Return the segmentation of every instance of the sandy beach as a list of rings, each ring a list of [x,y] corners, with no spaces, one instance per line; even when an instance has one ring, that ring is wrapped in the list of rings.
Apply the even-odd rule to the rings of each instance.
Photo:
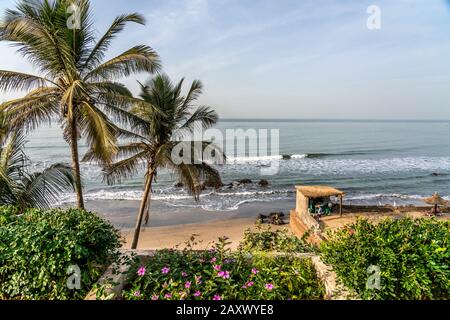
[[[219,236],[227,236],[232,244],[230,246],[231,249],[236,249],[243,236],[245,230],[249,228],[255,228],[255,218],[240,218],[236,219],[230,219],[205,223],[201,223],[181,225],[160,227],[144,228],[141,232],[138,249],[156,249],[171,248],[178,245],[183,248],[185,242],[195,233],[196,239],[199,243],[194,247],[197,249],[203,249],[211,247],[212,243],[217,240]],[[123,247],[129,249],[134,230],[123,230],[122,233],[126,242]],[[280,227],[276,226],[271,226],[274,228],[288,228],[288,224]]]
[[[295,206],[295,201],[288,200],[263,201],[244,203],[235,210],[221,210],[211,211],[196,207],[174,206],[162,201],[154,200],[151,205],[149,225],[142,228],[137,249],[148,250],[171,248],[178,246],[182,248],[192,235],[196,235],[197,244],[196,249],[202,249],[210,247],[221,236],[228,236],[232,249],[236,249],[242,239],[245,230],[254,227],[259,214],[267,215],[273,212],[284,212],[286,225],[280,226],[271,225],[272,228],[285,228],[290,229],[289,222],[289,214]],[[350,205],[344,205],[342,218],[338,214],[322,217],[319,223],[323,230],[336,229],[355,221],[361,216],[375,222],[382,218],[389,217],[393,218],[408,217],[416,218],[425,216],[430,207],[426,206],[397,206],[383,205],[379,206],[373,205],[366,206]],[[130,248],[136,220],[136,216],[140,202],[133,200],[95,200],[87,202],[87,209],[96,212],[101,216],[109,221],[121,231],[124,241],[123,248]],[[449,214],[445,214],[441,219],[449,219]],[[450,212],[450,208],[446,208],[443,212]]]
[[[246,207],[245,214],[250,215],[246,217],[238,217],[243,214],[241,211],[235,212],[233,216],[224,218],[216,217],[216,220],[211,220],[199,223],[188,223],[173,225],[158,226],[143,228],[141,232],[138,248],[147,250],[154,249],[172,248],[176,246],[184,247],[185,243],[195,233],[198,244],[194,247],[197,249],[203,249],[208,248],[221,236],[228,236],[231,243],[231,249],[236,249],[243,236],[245,230],[249,228],[254,228],[257,215],[261,208],[253,204]],[[386,207],[374,207],[364,210],[358,210],[358,207],[346,207],[342,217],[336,214],[321,218],[320,225],[323,230],[333,230],[356,221],[359,218],[366,218],[374,222],[387,217],[394,218],[408,217],[415,218],[427,217],[425,213],[426,208],[422,207],[408,207],[392,210]],[[129,249],[134,230],[130,228],[120,230],[125,240],[124,247]],[[283,228],[290,229],[289,223],[281,226],[270,225],[272,229]],[[442,220],[449,220],[449,214],[436,218]],[[288,222],[289,218],[287,214],[284,221]],[[247,210],[252,211],[251,215]],[[202,212],[197,212],[198,216]]]

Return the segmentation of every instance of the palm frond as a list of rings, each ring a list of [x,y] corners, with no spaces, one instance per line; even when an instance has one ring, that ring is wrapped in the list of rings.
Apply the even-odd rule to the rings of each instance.
[[[24,187],[18,198],[25,202],[28,207],[34,207],[44,209],[48,209],[57,202],[62,193],[72,190],[74,190],[74,180],[71,167],[65,164],[57,163],[59,164],[54,164],[40,172],[29,175],[23,178],[23,185]]]
[[[40,87],[44,87],[49,83],[53,82],[42,77],[37,76],[24,73],[14,72],[15,71],[0,70],[0,90],[7,91],[15,91],[28,90]]]
[[[127,14],[121,15],[115,18],[113,22],[106,32],[100,39],[92,50],[84,63],[84,67],[89,70],[98,65],[99,65],[104,58],[106,54],[106,52],[110,47],[112,40],[123,30],[127,23],[135,23],[143,25],[145,24],[145,18],[136,12],[132,14]]]
[[[99,65],[98,67],[91,71],[85,76],[84,80],[99,81],[106,79],[126,77],[132,74],[140,72],[148,72],[153,73],[159,70],[161,65],[160,64],[159,57],[155,51],[148,46],[140,45],[132,48],[112,59]]]
[[[43,122],[50,122],[53,117],[58,114],[59,108],[59,102],[53,94],[46,94],[39,96],[26,96],[26,97],[10,101],[0,105],[0,109],[4,111],[4,116],[11,130],[18,130],[22,128],[26,131],[34,130]]]
[[[183,134],[185,130],[189,133],[193,133],[195,130],[206,129],[213,127],[217,123],[218,119],[218,114],[213,110],[209,107],[205,106],[201,106],[197,108],[185,122],[180,125],[179,131]]]
[[[113,184],[129,178],[133,176],[138,172],[139,168],[143,168],[147,163],[148,157],[148,153],[146,150],[135,154],[126,159],[122,160],[110,165],[107,165],[104,170],[104,175],[108,184]]]
[[[0,26],[0,39],[12,42],[17,47],[19,52],[42,71],[46,71],[55,77],[61,74],[72,77],[75,72],[75,68],[73,56],[73,50],[70,43],[63,37],[67,35],[68,28],[66,24],[67,18],[66,10],[68,5],[60,1],[55,2],[55,6],[51,6],[48,1],[41,2],[37,1],[22,1],[17,4],[17,10],[6,10],[3,20]]]
[[[86,102],[83,102],[82,107],[82,111],[85,115],[80,124],[83,133],[91,149],[97,156],[100,161],[106,163],[110,163],[117,150],[116,126],[96,107]]]

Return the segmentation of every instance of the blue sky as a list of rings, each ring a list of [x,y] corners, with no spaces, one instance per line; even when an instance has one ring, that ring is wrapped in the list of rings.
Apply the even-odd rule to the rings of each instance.
[[[163,61],[165,72],[175,79],[185,76],[187,80],[202,79],[206,89],[200,103],[214,106],[222,117],[283,118],[315,118],[450,119],[450,5],[445,0],[392,0],[388,1],[342,0],[338,1],[308,0],[156,0],[147,1],[95,0],[93,4],[96,26],[100,34],[117,14],[138,11],[147,18],[147,26],[131,26],[116,40],[111,54],[118,53],[138,43],[148,44],[157,50]],[[0,69],[12,69],[31,72],[32,68],[8,46],[0,43]],[[373,4],[381,8],[381,30],[370,30],[366,28],[367,7]],[[1,0],[0,10],[14,5],[14,0]],[[135,77],[123,81],[134,90],[137,86]],[[9,94],[0,97],[3,101],[15,95]],[[143,80],[145,76],[136,78]]]

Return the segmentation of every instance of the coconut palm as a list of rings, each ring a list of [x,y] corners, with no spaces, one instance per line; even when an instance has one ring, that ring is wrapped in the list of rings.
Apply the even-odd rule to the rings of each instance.
[[[128,90],[115,80],[142,71],[153,73],[159,68],[159,59],[154,50],[148,46],[138,45],[111,59],[105,61],[105,57],[113,39],[122,31],[127,23],[144,24],[144,18],[136,13],[118,16],[103,36],[97,40],[91,18],[92,14],[88,0],[23,0],[18,2],[15,10],[6,10],[0,25],[0,40],[12,43],[24,57],[28,59],[38,71],[37,75],[28,74],[12,71],[0,70],[0,90],[9,91],[28,91],[24,97],[3,103],[0,108],[5,111],[5,116],[12,129],[23,128],[27,131],[34,129],[44,121],[49,121],[58,118],[62,125],[63,135],[71,150],[78,206],[84,208],[78,146],[79,139],[84,138],[99,160],[107,163],[112,161],[113,154],[117,151],[117,139],[122,131],[107,117],[111,115],[137,128],[146,127],[141,120],[124,110],[129,106],[137,103]]]
[[[62,163],[52,165],[41,172],[30,173],[28,170],[29,161],[23,152],[25,141],[23,133],[20,131],[13,132],[8,130],[8,133],[0,137],[0,205],[14,205],[18,207],[21,213],[25,208],[31,207],[45,209],[50,208],[58,199],[61,193],[71,190],[73,191],[74,183],[71,167]],[[0,116],[0,133],[6,127],[1,121]]]
[[[146,224],[148,223],[151,188],[159,170],[165,168],[174,172],[190,194],[197,200],[206,182],[210,186],[218,187],[222,185],[218,171],[204,161],[209,161],[223,162],[224,158],[223,152],[213,143],[206,141],[197,141],[189,140],[195,130],[209,128],[217,122],[219,116],[210,108],[205,106],[195,107],[194,103],[202,92],[202,85],[200,81],[193,82],[186,96],[182,96],[183,79],[175,86],[166,75],[158,75],[152,79],[145,85],[141,85],[141,92],[140,96],[143,102],[133,107],[130,112],[134,115],[144,120],[148,126],[148,131],[143,135],[135,134],[129,143],[119,146],[117,156],[119,160],[105,168],[105,175],[108,183],[115,183],[136,174],[140,166],[145,166],[144,191],[139,210],[131,249],[136,249],[144,214]],[[86,155],[86,160],[92,160],[95,154],[91,153]],[[184,161],[179,161],[173,154],[181,156]],[[154,107],[160,112],[155,112]],[[196,144],[201,148],[195,148]]]

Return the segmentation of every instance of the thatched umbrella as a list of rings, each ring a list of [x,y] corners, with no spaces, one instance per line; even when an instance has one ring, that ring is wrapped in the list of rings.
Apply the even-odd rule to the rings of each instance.
[[[436,192],[433,196],[426,198],[423,201],[429,204],[434,205],[434,213],[437,213],[437,210],[439,205],[444,206],[449,204],[449,202],[444,199],[437,193]]]

